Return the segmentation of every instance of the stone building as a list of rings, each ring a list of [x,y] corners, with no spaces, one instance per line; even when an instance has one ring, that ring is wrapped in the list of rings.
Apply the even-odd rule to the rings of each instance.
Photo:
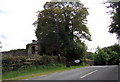
[[[11,56],[9,55],[14,56],[29,56],[36,55],[37,54],[38,56],[38,44],[36,40],[32,40],[32,43],[30,43],[26,45],[26,49],[18,49],[7,51],[2,52],[2,55]]]
[[[36,40],[32,40],[32,43],[27,44],[26,47],[28,54],[29,55],[35,55],[36,54],[37,56],[38,52],[38,44]]]

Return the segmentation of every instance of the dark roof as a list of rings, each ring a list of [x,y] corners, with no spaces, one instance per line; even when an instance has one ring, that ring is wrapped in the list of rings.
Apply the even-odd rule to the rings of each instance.
[[[32,40],[32,43],[28,43],[26,46],[26,48],[27,50],[29,45],[33,45],[38,44],[38,42],[34,40]]]

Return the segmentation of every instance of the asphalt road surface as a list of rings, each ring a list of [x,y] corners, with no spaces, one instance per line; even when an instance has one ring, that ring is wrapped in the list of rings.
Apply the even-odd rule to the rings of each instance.
[[[81,68],[74,69],[62,72],[57,72],[52,74],[46,75],[41,76],[27,79],[28,80],[118,80],[118,66],[116,65],[112,65],[114,66],[92,66]]]

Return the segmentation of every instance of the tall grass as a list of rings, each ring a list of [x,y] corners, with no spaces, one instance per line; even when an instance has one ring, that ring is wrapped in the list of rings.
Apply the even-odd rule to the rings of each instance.
[[[71,66],[70,68],[66,68],[66,66],[62,64],[47,64],[49,65],[35,66],[29,67],[23,70],[23,69],[15,71],[14,71],[7,73],[3,74],[2,80],[3,79],[7,79],[17,77],[18,77],[20,78],[16,80],[18,80],[28,78],[42,75],[49,74],[54,72],[58,72],[68,70],[78,68],[83,67],[85,66]],[[27,76],[28,75],[30,76]]]
[[[37,73],[44,72],[57,69],[64,66],[62,65],[64,64],[49,64],[47,65],[33,66],[28,66],[24,69],[20,69],[15,71],[11,71],[7,73],[3,74],[3,75],[2,79],[15,77],[27,75]]]

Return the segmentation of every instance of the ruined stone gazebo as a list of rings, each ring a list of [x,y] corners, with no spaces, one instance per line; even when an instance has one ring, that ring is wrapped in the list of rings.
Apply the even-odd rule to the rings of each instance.
[[[27,44],[26,46],[27,52],[28,50],[28,55],[33,55],[38,54],[38,44],[36,40],[32,40],[32,43]]]

